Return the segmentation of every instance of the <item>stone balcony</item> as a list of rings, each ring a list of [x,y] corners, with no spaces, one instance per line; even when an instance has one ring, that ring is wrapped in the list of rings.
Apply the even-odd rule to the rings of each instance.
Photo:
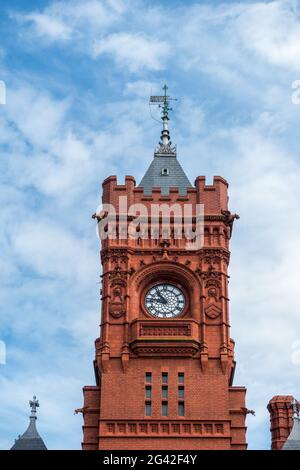
[[[170,357],[175,356],[192,357],[200,350],[199,331],[199,326],[197,322],[193,320],[176,319],[172,320],[136,320],[132,322],[130,330],[130,346],[133,353],[138,356],[159,356]]]

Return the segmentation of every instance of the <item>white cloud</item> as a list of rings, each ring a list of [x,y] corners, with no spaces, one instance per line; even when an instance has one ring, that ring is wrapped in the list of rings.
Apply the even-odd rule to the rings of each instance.
[[[63,22],[63,21],[48,14],[35,13],[31,13],[24,16],[23,19],[24,23],[28,22],[34,26],[34,33],[38,36],[46,36],[50,40],[61,40],[65,41],[70,39],[72,31],[70,27]]]
[[[280,0],[266,3],[257,3],[248,6],[238,18],[236,24],[236,31],[242,39],[245,47],[251,50],[270,63],[276,65],[299,71],[300,69],[299,59],[300,53],[300,32],[299,9],[299,3],[292,0]]]
[[[85,242],[71,233],[69,233],[61,227],[55,226],[49,219],[47,222],[37,221],[20,224],[16,224],[15,228],[15,232],[12,236],[13,247],[21,262],[29,266],[42,276],[49,276],[60,279],[65,282],[74,282],[82,286],[90,282],[96,275],[95,256]]]
[[[134,95],[145,100],[146,99],[148,99],[151,94],[157,94],[162,92],[161,87],[161,83],[141,80],[137,80],[126,83],[124,91],[125,96],[126,95]]]
[[[160,70],[165,68],[169,53],[169,47],[167,43],[156,39],[147,37],[142,34],[119,33],[115,33],[94,42],[94,53],[96,57],[98,57],[103,54],[111,54],[115,60],[118,66],[124,67],[128,68],[131,72],[136,72],[143,69],[156,70]]]
[[[64,41],[72,39],[82,40],[82,35],[87,36],[88,33],[102,32],[120,19],[126,10],[126,3],[121,0],[90,0],[86,1],[76,0],[71,1],[56,1],[52,3],[41,12],[36,11],[26,14],[20,14],[13,16],[27,28],[27,33],[33,37],[38,36],[43,38],[48,41]]]
[[[59,101],[52,98],[45,92],[39,91],[23,83],[22,86],[10,87],[8,91],[7,102],[5,109],[9,121],[14,122],[23,139],[30,144],[35,146],[35,148],[48,147],[52,140],[60,131],[68,108],[68,104],[67,100],[63,101]]]
[[[180,98],[180,113],[177,112],[177,117],[179,121],[180,128],[186,132],[185,139],[189,140],[193,140],[198,139],[201,134],[203,133],[205,124],[205,116],[204,112],[200,103],[194,100],[187,96]]]

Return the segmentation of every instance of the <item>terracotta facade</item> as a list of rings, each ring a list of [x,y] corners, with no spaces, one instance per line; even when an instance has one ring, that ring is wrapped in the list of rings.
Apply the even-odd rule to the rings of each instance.
[[[159,188],[153,188],[152,196],[144,196],[142,188],[136,186],[134,178],[127,175],[124,185],[118,184],[116,176],[112,176],[103,181],[103,202],[113,204],[119,213],[119,196],[127,196],[128,204],[141,203],[150,208],[153,203],[166,204],[204,204],[205,215],[204,246],[197,250],[186,250],[186,239],[175,239],[173,232],[167,240],[161,232],[161,221],[156,222],[159,233],[159,239],[108,239],[102,241],[101,258],[103,273],[100,337],[96,341],[96,356],[94,364],[97,386],[84,386],[84,403],[83,450],[137,449],[246,449],[245,404],[246,388],[233,385],[235,364],[234,353],[234,342],[230,335],[228,282],[229,248],[233,219],[228,211],[228,184],[222,177],[215,177],[212,185],[207,185],[204,177],[197,177],[194,188],[188,188],[186,196],[179,195],[177,188],[171,188],[169,196],[163,196]],[[158,282],[166,282],[181,288],[185,298],[185,308],[180,316],[170,319],[153,318],[144,306],[144,300],[147,290]]]

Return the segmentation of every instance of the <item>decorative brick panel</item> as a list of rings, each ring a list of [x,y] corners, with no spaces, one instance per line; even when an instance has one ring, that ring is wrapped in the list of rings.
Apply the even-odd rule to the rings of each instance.
[[[151,439],[151,435],[170,436],[190,436],[207,438],[207,436],[216,436],[219,434],[225,435],[224,429],[227,428],[227,436],[228,438],[230,428],[229,423],[199,422],[191,421],[193,422],[182,421],[174,422],[162,421],[154,422],[150,421],[138,422],[140,421],[132,422],[133,421],[127,422],[109,422],[101,421],[100,426],[100,431],[103,436],[113,436],[117,437],[121,435],[125,435],[129,437],[135,438],[137,430],[141,434],[146,435]]]
[[[146,324],[141,324],[140,327],[140,336],[154,336],[158,337],[165,336],[190,336],[191,334],[191,328],[189,324],[180,326],[172,325],[166,326],[160,325],[162,326],[149,326]]]

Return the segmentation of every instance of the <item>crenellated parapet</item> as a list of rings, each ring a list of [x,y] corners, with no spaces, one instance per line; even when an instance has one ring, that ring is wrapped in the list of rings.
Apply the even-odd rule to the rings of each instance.
[[[206,184],[206,180],[205,176],[197,176],[194,187],[187,187],[185,195],[181,194],[178,187],[169,187],[169,194],[163,194],[161,187],[152,187],[151,194],[145,195],[142,187],[136,185],[135,177],[126,175],[125,180],[125,184],[118,184],[117,176],[113,175],[105,179],[102,184],[103,190],[102,203],[108,203],[115,204],[117,209],[119,208],[119,196],[126,196],[128,199],[128,205],[139,203],[157,203],[166,202],[170,203],[175,202],[183,204],[188,202],[192,204],[203,204],[205,209],[205,214],[210,215],[222,215],[222,210],[228,210],[228,184],[226,180],[219,176],[214,176],[213,180],[213,184]]]

